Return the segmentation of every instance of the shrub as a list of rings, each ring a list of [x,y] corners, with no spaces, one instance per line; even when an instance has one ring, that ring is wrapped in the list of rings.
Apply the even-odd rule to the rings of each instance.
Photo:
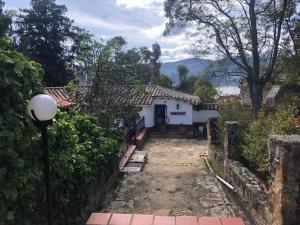
[[[289,135],[297,133],[296,119],[295,116],[297,114],[297,110],[295,106],[289,106],[281,105],[277,107],[275,112],[265,116],[263,112],[260,112],[255,122],[251,124],[249,132],[245,134],[244,139],[244,144],[242,147],[243,155],[249,164],[250,168],[251,169],[263,178],[267,179],[268,175],[269,161],[269,156],[267,144],[268,144],[268,139],[270,135]]]
[[[24,225],[41,224],[46,224],[46,200],[42,154],[40,139],[40,134],[33,125],[26,111],[28,100],[34,95],[42,92],[41,80],[43,72],[40,65],[28,59],[16,51],[0,50],[0,107],[1,111],[0,120],[0,225],[9,225],[20,224]],[[87,203],[88,189],[101,175],[103,171],[111,168],[119,150],[120,133],[116,132],[105,132],[96,125],[96,119],[90,116],[78,115],[73,116],[66,113],[58,113],[53,125],[49,127],[50,145],[50,161],[52,169],[52,175],[54,195],[55,218],[58,224],[77,224],[81,223],[79,216]]]
[[[40,65],[28,59],[24,56],[16,51],[0,50],[0,88],[1,92],[0,99],[0,108],[1,112],[0,117],[0,203],[0,225],[21,224],[30,224],[27,218],[36,217],[35,209],[42,207],[35,195],[31,196],[32,191],[36,190],[39,191],[39,182],[43,176],[40,160],[40,153],[33,144],[35,140],[32,138],[36,136],[36,131],[33,126],[27,113],[26,108],[29,99],[34,95],[41,92],[41,86],[42,70]]]
[[[223,147],[224,145],[224,136],[225,122],[228,121],[238,121],[239,130],[238,139],[238,144],[240,147],[243,143],[243,136],[247,133],[249,129],[249,125],[254,119],[254,117],[251,109],[245,107],[240,104],[241,103],[235,102],[227,102],[226,104],[222,105],[220,105],[219,110],[219,114],[216,125],[216,131],[217,135],[216,135],[218,142],[217,144]]]
[[[264,112],[260,111],[257,118],[250,126],[249,132],[245,134],[243,138],[245,144],[240,147],[242,147],[243,157],[246,159],[248,166],[252,170],[256,171],[256,174],[260,175],[261,177],[266,178],[268,174],[268,165],[269,167],[268,158],[268,152],[267,143],[268,137],[270,133],[270,127],[268,121],[265,117]]]
[[[80,216],[81,212],[87,204],[89,187],[102,175],[104,171],[110,170],[115,164],[119,148],[119,144],[115,137],[111,138],[111,134],[105,135],[102,129],[96,125],[96,118],[84,115],[70,115],[66,113],[59,113],[56,120],[49,130],[50,137],[52,174],[54,195],[55,213],[56,222],[63,225],[74,224],[78,224],[82,223]]]

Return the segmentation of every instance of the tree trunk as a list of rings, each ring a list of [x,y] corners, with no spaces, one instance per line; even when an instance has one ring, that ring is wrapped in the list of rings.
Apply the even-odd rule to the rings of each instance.
[[[251,80],[249,84],[249,91],[251,102],[252,107],[254,110],[255,114],[257,114],[261,108],[262,107],[263,97],[263,93],[264,85],[260,84],[258,81],[254,80]]]

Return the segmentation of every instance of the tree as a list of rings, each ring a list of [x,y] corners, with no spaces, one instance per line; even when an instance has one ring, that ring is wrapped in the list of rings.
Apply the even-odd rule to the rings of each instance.
[[[161,49],[159,44],[157,43],[156,43],[152,45],[152,54],[151,61],[153,68],[153,74],[154,78],[156,78],[160,75],[160,71],[161,63],[159,60],[159,59],[161,55]]]
[[[178,89],[184,92],[186,92],[187,86],[187,81],[188,77],[187,76],[189,72],[188,68],[187,67],[183,65],[179,65],[177,68],[177,70],[179,77],[180,83],[178,87]]]
[[[140,90],[141,86],[140,87],[141,82],[137,79],[140,75],[136,73],[138,72],[136,65],[140,59],[138,56],[136,48],[129,51],[125,50],[126,41],[121,37],[115,37],[105,43],[100,47],[95,70],[92,85],[87,91],[80,102],[79,108],[80,110],[93,115],[97,118],[99,124],[104,128],[109,129],[118,126],[121,119],[125,120],[128,125],[133,125],[136,121],[138,117],[138,109],[137,102],[132,100],[137,95]]]
[[[91,34],[85,30],[78,27],[74,27],[72,37],[73,43],[70,50],[71,56],[70,54],[71,60],[68,66],[72,72],[73,71],[77,78],[81,81],[80,84],[85,85],[90,85],[93,77],[96,71],[96,66],[99,53],[103,45],[102,43],[95,40],[92,34]]]
[[[64,5],[59,5],[55,4],[55,0],[31,0],[31,9],[22,9],[17,21],[17,28],[16,32],[19,36],[19,49],[27,56],[35,60],[41,64],[45,72],[44,81],[45,84],[51,86],[58,86],[65,85],[72,76],[70,72],[67,70],[66,65],[69,60],[67,53],[68,53],[67,41],[68,41],[72,34],[72,22],[69,18],[65,16],[67,9]]]
[[[286,78],[284,82],[285,85],[296,88],[300,86],[300,28],[300,13],[296,9],[297,6],[295,1],[290,1],[289,4],[287,17],[285,21],[284,27],[285,31],[287,31],[289,35],[286,37],[282,46],[284,50],[284,55],[280,59],[278,65],[277,75],[281,73],[286,75]],[[282,81],[280,77],[277,78]]]
[[[217,92],[216,90],[210,82],[200,78],[195,82],[194,93],[194,95],[199,96],[200,100],[207,103],[215,102],[217,94]]]
[[[6,35],[8,31],[12,21],[11,20],[10,16],[5,13],[4,13],[3,9],[4,5],[4,1],[0,0],[0,47],[5,48],[9,46],[11,42],[11,41]]]
[[[231,0],[165,0],[165,9],[168,20],[165,33],[168,33],[171,29],[177,25],[197,24],[199,32],[204,30],[210,39],[205,39],[205,50],[211,53],[216,51],[223,54],[228,58],[242,70],[248,82],[252,106],[257,113],[262,104],[263,90],[267,82],[271,81],[273,74],[276,61],[280,50],[279,46],[282,40],[282,30],[287,11],[289,0],[267,0],[263,1],[251,0],[239,0],[235,1]]]
[[[162,86],[168,88],[172,88],[173,82],[169,76],[167,75],[161,74],[160,76],[155,79],[154,84]]]
[[[187,80],[187,76],[189,72],[189,70],[186,66],[182,65],[180,65],[177,67],[177,71],[179,75],[180,82],[183,82]]]

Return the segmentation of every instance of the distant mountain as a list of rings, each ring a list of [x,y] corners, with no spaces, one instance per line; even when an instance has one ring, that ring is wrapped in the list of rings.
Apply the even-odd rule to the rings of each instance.
[[[190,70],[188,75],[192,75],[196,76],[201,75],[201,76],[205,75],[215,86],[237,86],[239,82],[239,78],[240,74],[239,73],[235,73],[234,76],[223,76],[224,72],[228,71],[232,72],[237,72],[239,71],[236,67],[231,61],[227,60],[215,60],[217,61],[207,59],[191,58],[173,62],[167,62],[162,64],[161,69],[161,74],[168,75],[177,85],[179,82],[179,78],[177,68],[180,65],[184,65]]]

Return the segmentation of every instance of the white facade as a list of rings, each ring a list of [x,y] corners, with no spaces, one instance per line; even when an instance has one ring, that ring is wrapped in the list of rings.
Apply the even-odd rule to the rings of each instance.
[[[216,110],[198,110],[200,111],[193,110],[193,123],[200,123],[207,122],[208,120],[208,118],[213,117],[217,117],[218,115],[218,111]]]
[[[166,124],[178,125],[182,124],[183,125],[192,125],[196,122],[206,122],[209,117],[213,117],[217,116],[217,110],[201,110],[199,111],[193,110],[193,105],[179,100],[167,98],[155,98],[151,105],[147,106],[142,106],[142,109],[139,114],[140,116],[145,118],[145,126],[149,128],[155,126],[155,105],[166,105]],[[179,109],[177,109],[177,104],[179,104]],[[180,113],[185,115],[178,115]],[[173,115],[176,114],[177,112],[177,115]]]

